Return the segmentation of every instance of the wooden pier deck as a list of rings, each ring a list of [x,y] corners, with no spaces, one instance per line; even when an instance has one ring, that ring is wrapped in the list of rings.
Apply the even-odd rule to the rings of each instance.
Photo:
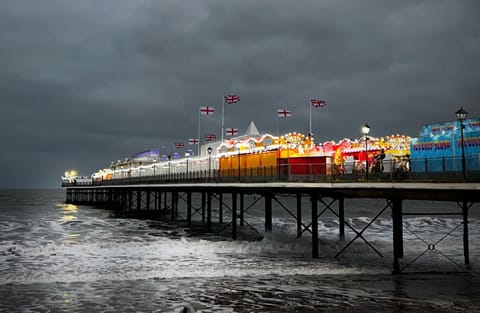
[[[178,206],[183,202],[186,213],[186,227],[192,226],[192,216],[199,213],[201,221],[205,226],[205,232],[212,232],[212,201],[217,201],[218,224],[224,224],[222,231],[228,229],[233,239],[237,239],[237,225],[249,225],[244,216],[245,211],[263,201],[265,233],[272,232],[273,203],[275,202],[282,207],[297,221],[297,237],[301,237],[306,231],[312,234],[312,258],[319,258],[318,245],[319,241],[318,220],[326,212],[330,212],[339,218],[339,239],[344,240],[346,226],[355,233],[355,237],[343,246],[335,257],[339,257],[354,241],[361,239],[378,254],[383,255],[362,234],[387,209],[391,210],[393,241],[393,274],[401,273],[405,268],[401,262],[404,254],[403,243],[403,215],[457,215],[463,217],[463,240],[464,262],[467,267],[470,263],[468,223],[469,211],[473,204],[480,202],[480,183],[436,183],[360,182],[350,182],[307,183],[289,182],[255,183],[178,183],[115,185],[110,183],[106,185],[66,186],[66,202],[76,204],[114,204],[116,208],[128,211],[138,210],[162,211],[173,221],[178,220]],[[361,230],[354,229],[345,219],[345,199],[361,199],[384,199],[386,204],[370,222]],[[404,212],[402,203],[406,200],[457,202],[459,208],[458,212]],[[292,209],[282,203],[281,195],[296,196],[296,208]],[[307,226],[303,217],[305,209],[311,217],[311,222]],[[200,198],[200,206],[196,207],[191,203],[194,195]],[[255,195],[255,200],[247,205],[244,195]],[[224,221],[224,208],[230,211],[230,220]],[[310,208],[303,208],[303,198],[309,198]],[[435,249],[435,245],[429,244],[427,249]],[[225,201],[227,194],[229,202]]]

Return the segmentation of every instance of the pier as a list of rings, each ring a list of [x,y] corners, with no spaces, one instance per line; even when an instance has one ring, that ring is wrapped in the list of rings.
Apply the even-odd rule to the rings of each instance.
[[[393,256],[392,273],[397,274],[404,272],[421,255],[404,261],[404,233],[403,216],[412,216],[455,215],[462,218],[463,234],[462,242],[464,255],[463,262],[468,269],[470,263],[469,240],[469,210],[474,203],[480,202],[480,184],[472,182],[432,183],[424,182],[265,182],[260,183],[224,182],[209,182],[202,181],[194,183],[178,182],[140,182],[128,184],[111,181],[105,184],[99,183],[91,185],[65,185],[67,204],[111,205],[113,209],[131,212],[157,213],[173,222],[183,221],[186,227],[192,227],[192,216],[201,215],[201,223],[205,233],[212,233],[214,223],[220,227],[217,232],[223,234],[228,232],[232,239],[237,239],[238,227],[246,227],[258,232],[245,218],[245,213],[254,206],[261,206],[264,212],[264,234],[272,231],[273,206],[274,202],[284,210],[297,222],[297,237],[302,237],[306,232],[312,237],[312,258],[319,258],[319,239],[322,235],[318,229],[319,218],[328,211],[338,218],[339,238],[344,244],[334,257],[339,258],[356,240],[361,240],[381,258],[383,253],[373,245],[363,233],[385,212],[390,211],[392,223],[392,234]],[[345,220],[345,213],[351,208],[345,207],[345,199],[383,199],[385,204],[363,229],[356,229]],[[406,210],[402,204],[407,200],[456,202],[458,210],[444,211],[440,210],[425,212]],[[296,197],[296,205],[294,209],[284,204],[283,196]],[[431,243],[425,241],[425,251],[436,250],[438,242]],[[355,236],[347,242],[345,239],[345,228],[354,232]],[[214,209],[213,202],[217,211],[218,220],[214,221],[212,215]],[[179,209],[183,209],[184,218],[179,219]],[[200,206],[194,206],[192,199],[196,199]]]

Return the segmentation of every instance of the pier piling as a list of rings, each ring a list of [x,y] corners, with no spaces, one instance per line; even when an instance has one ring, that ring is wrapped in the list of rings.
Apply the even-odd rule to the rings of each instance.
[[[391,201],[392,205],[391,204],[392,209],[393,241],[393,259],[394,257],[393,266],[393,274],[398,274],[401,272],[400,267],[399,259],[403,257],[403,232],[402,209],[402,199],[395,199]]]
[[[312,193],[311,196],[311,210],[312,222],[311,226],[312,232],[312,257],[315,258],[319,258],[318,235],[318,197],[317,193]]]
[[[231,226],[231,239],[237,239],[239,232],[238,226],[246,225],[258,234],[257,230],[245,220],[245,214],[264,196],[264,219],[265,234],[271,233],[273,226],[273,202],[296,220],[297,238],[301,238],[304,232],[312,232],[312,258],[320,258],[318,221],[323,213],[330,212],[337,216],[339,224],[339,240],[343,241],[346,237],[345,228],[354,233],[354,237],[335,255],[336,259],[359,238],[382,258],[383,254],[364,235],[366,231],[382,214],[387,208],[391,208],[393,256],[393,274],[402,273],[424,253],[413,259],[409,254],[410,261],[402,268],[400,262],[404,255],[403,216],[412,215],[462,215],[462,221],[449,234],[463,225],[463,246],[464,262],[467,267],[470,263],[469,230],[469,211],[473,204],[480,202],[480,195],[477,184],[473,183],[456,184],[452,183],[392,183],[388,184],[371,182],[364,183],[284,183],[276,185],[275,183],[249,184],[151,184],[74,186],[66,188],[66,202],[76,204],[109,205],[112,209],[128,211],[133,214],[139,213],[143,216],[148,216],[148,211],[162,211],[162,215],[176,222],[180,217],[186,221],[187,227],[192,227],[192,217],[197,213],[201,214],[202,223],[206,224],[204,228],[209,233],[215,228],[212,222],[212,198],[218,199],[218,221],[222,228],[219,233]],[[385,199],[387,203],[361,230],[357,230],[345,220],[345,199]],[[432,201],[446,201],[458,204],[462,212],[437,212],[403,211],[404,200]],[[311,223],[307,225],[303,220],[303,198],[311,200]],[[224,223],[224,207],[231,209],[231,222]],[[245,208],[245,195],[252,195],[256,198]],[[434,250],[438,242],[427,244],[426,251]],[[231,206],[224,201],[224,194],[231,194]],[[291,208],[295,203],[289,202],[292,197],[296,197],[296,214]],[[183,200],[187,207],[179,207],[179,199]],[[197,207],[193,206],[195,198],[202,203]],[[332,206],[338,200],[338,210]],[[242,236],[247,229],[241,228]],[[319,213],[319,204],[324,205]]]
[[[271,233],[272,231],[272,194],[269,192],[268,192],[264,195],[265,199],[265,233]]]

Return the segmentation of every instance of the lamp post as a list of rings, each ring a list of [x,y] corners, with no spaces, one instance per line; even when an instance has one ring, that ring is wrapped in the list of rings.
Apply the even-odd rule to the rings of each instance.
[[[463,123],[469,113],[464,110],[462,106],[456,113],[456,117],[459,122],[460,122],[461,134],[461,139],[462,163],[462,178],[465,179],[466,177],[466,165],[464,149],[464,130],[465,126]]]
[[[237,144],[238,153],[237,157],[238,161],[238,179],[240,183],[241,175],[241,170],[240,153],[241,149],[240,148],[240,144]]]
[[[186,177],[188,180],[189,174],[189,159],[190,153],[188,152],[185,153],[186,161]]]
[[[210,146],[209,148],[208,146],[207,151],[209,157],[208,170],[208,181],[210,181],[211,177],[211,154],[213,149]]]
[[[289,158],[290,146],[290,141],[287,140],[287,168],[287,181],[289,180],[290,168]]]
[[[170,179],[171,169],[171,155],[168,155],[168,175],[167,179],[169,180]]]
[[[368,134],[370,130],[370,128],[368,124],[366,122],[362,128],[362,132],[365,137],[365,149],[366,167],[365,177],[367,181],[368,179],[369,166],[368,161]]]

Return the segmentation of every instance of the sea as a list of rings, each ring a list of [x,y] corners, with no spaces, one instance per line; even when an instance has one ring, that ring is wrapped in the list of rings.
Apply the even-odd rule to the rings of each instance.
[[[262,205],[251,206],[245,214],[245,225],[239,228],[239,238],[233,241],[228,232],[208,234],[188,229],[183,222],[170,223],[166,221],[120,217],[107,207],[65,204],[65,191],[61,189],[38,190],[0,190],[0,312],[182,312],[186,306],[197,312],[480,312],[480,208],[477,203],[469,209],[470,266],[464,264],[462,219],[460,215],[404,215],[404,257],[401,261],[402,275],[392,275],[393,257],[391,211],[388,207],[365,231],[361,232],[386,205],[384,200],[345,200],[346,239],[339,240],[338,219],[331,211],[321,215],[319,223],[319,258],[313,260],[311,236],[306,231],[300,239],[296,235],[296,221],[286,210],[296,211],[295,198],[281,197],[273,204],[273,231],[264,235],[264,214]],[[404,212],[460,212],[459,206],[455,203],[404,201]],[[305,224],[309,225],[309,209],[306,201],[304,207]],[[185,218],[184,205],[179,204],[179,218]],[[336,254],[348,244],[348,248],[335,259]],[[360,231],[362,236],[350,243]],[[247,197],[247,204],[255,200]]]

